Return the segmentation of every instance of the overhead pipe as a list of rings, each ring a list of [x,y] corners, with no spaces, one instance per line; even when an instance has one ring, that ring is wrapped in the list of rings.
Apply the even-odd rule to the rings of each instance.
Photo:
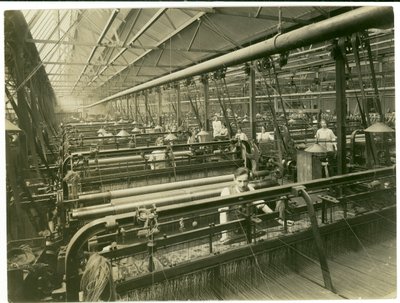
[[[235,180],[233,174],[204,178],[188,180],[163,184],[152,185],[126,189],[110,191],[99,193],[79,196],[79,203],[84,203],[100,201],[109,201],[113,199],[121,198],[130,196],[134,196],[146,194],[185,188],[205,185],[226,182]],[[268,175],[270,173],[267,171],[260,171],[258,172],[252,173],[252,177],[260,177]]]
[[[362,7],[316,23],[285,33],[247,47],[232,52],[204,62],[141,84],[125,90],[105,98],[85,107],[91,107],[126,95],[179,80],[213,71],[223,66],[226,67],[239,64],[265,56],[268,56],[304,46],[329,40],[337,37],[349,35],[356,32],[371,28],[379,27],[394,23],[394,19],[393,8],[389,6],[380,6],[378,7]]]

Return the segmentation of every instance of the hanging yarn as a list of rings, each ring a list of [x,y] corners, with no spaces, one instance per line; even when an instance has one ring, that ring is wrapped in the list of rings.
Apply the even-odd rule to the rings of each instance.
[[[96,253],[91,255],[87,262],[85,270],[82,277],[80,287],[83,294],[83,301],[89,302],[104,301],[116,301],[116,294],[112,276],[112,269],[110,261]]]

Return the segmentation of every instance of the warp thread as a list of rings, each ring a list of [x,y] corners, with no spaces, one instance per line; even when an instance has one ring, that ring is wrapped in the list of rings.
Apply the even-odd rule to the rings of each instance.
[[[116,293],[114,284],[112,276],[112,269],[110,261],[96,253],[93,253],[89,258],[86,265],[85,270],[82,277],[80,287],[83,292],[83,301],[89,302],[104,301],[116,301]]]

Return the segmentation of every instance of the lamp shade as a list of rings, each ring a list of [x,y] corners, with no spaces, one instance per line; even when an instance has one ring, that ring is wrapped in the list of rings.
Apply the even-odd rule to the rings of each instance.
[[[119,137],[125,137],[131,135],[124,129],[123,129],[116,135]]]
[[[166,141],[172,141],[177,140],[177,138],[174,134],[170,133],[164,138]]]
[[[21,132],[22,130],[14,124],[10,122],[10,121],[6,119],[5,122],[5,130],[9,132]]]
[[[384,123],[380,122],[376,122],[364,130],[364,132],[377,133],[388,133],[395,132],[395,131]]]
[[[209,142],[209,133],[203,130],[201,130],[197,135],[198,138],[200,143],[204,143]]]
[[[137,133],[141,131],[140,130],[138,127],[134,127],[136,128],[133,128],[131,132],[133,133]]]
[[[106,133],[106,131],[103,127],[101,128],[96,132],[102,134]]]
[[[321,145],[317,143],[313,143],[313,144],[306,148],[304,151],[309,153],[316,154],[325,154],[327,153],[327,149]]]
[[[162,126],[158,125],[154,127],[154,131],[155,130],[161,131],[163,129]]]

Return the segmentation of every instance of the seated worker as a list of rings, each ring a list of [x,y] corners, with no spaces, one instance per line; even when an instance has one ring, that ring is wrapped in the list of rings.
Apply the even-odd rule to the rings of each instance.
[[[191,144],[196,143],[197,139],[196,141],[196,132],[193,130],[189,131],[186,132],[188,137],[187,142],[187,144]]]
[[[234,171],[234,183],[230,186],[223,189],[220,196],[227,196],[239,193],[255,190],[253,186],[249,184],[249,169],[242,167],[239,168]],[[220,213],[220,224],[224,223],[241,218],[240,206],[236,206],[229,208],[227,207],[219,209]],[[285,206],[284,199],[279,199],[276,204],[275,211],[279,212],[278,224],[284,225],[283,217],[284,219]],[[272,213],[273,211],[269,206],[264,203],[258,203],[263,200],[253,202],[253,204],[257,204],[256,207],[261,210],[265,213]],[[226,241],[228,238],[227,232],[223,232],[220,241]],[[293,225],[294,222],[290,220],[287,220],[287,225]],[[230,210],[229,213],[225,211]]]
[[[243,141],[248,141],[248,138],[246,134],[241,131],[243,130],[239,127],[237,130],[237,132],[235,136],[235,140],[236,139]]]
[[[221,128],[219,133],[215,138],[215,139],[224,140],[228,139],[229,135],[229,132],[227,128],[225,123],[222,123]]]
[[[251,169],[253,173],[259,170],[259,161],[261,156],[260,155],[260,151],[256,143],[256,140],[251,140],[250,143],[250,148],[251,152],[250,153],[246,152],[246,158],[250,160],[251,165]]]
[[[215,115],[212,122],[213,134],[213,136],[214,138],[220,135],[220,133],[222,125],[221,121],[219,120],[217,115]]]
[[[158,149],[160,150],[155,150],[151,152],[148,159],[150,162],[150,166],[152,170],[166,168],[166,161],[165,163],[166,157],[166,149]],[[160,147],[164,145],[163,143],[163,139],[162,137],[158,137],[155,142],[155,145]],[[158,162],[158,161],[162,161],[163,162]]]
[[[262,143],[269,142],[270,140],[270,136],[269,132],[266,132],[266,130],[265,126],[262,126],[261,128],[261,132],[262,133],[258,134],[257,139],[258,143]]]

